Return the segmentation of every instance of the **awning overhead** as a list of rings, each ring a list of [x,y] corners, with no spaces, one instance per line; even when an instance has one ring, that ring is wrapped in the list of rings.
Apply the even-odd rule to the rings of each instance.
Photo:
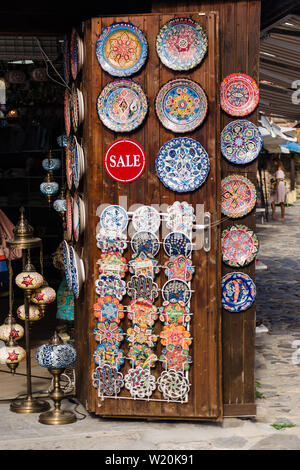
[[[260,101],[259,110],[268,116],[279,117],[291,120],[300,120],[300,105],[296,102],[300,100],[300,92],[296,96],[296,91],[300,86],[300,15],[288,15],[265,32],[264,30],[261,40],[260,55]],[[295,83],[299,79],[299,84]]]

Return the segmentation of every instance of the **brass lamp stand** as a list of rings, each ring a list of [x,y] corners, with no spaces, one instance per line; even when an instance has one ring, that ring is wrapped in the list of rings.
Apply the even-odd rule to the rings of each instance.
[[[27,390],[27,396],[23,399],[19,399],[13,400],[10,406],[10,410],[17,413],[37,413],[48,410],[50,408],[50,404],[45,401],[33,398],[32,394],[31,371],[31,359],[30,336],[29,313],[29,308],[30,298],[32,294],[32,289],[24,289],[25,321],[26,362]],[[14,238],[10,240],[7,240],[7,244],[10,249],[21,249],[23,256],[23,269],[24,271],[32,269],[33,267],[30,263],[30,258],[29,254],[31,248],[40,247],[40,255],[42,248],[41,238],[33,237],[33,229],[26,220],[24,214],[24,209],[22,206],[20,210],[21,214],[20,220],[14,230]],[[25,267],[25,250],[28,250],[28,259]]]

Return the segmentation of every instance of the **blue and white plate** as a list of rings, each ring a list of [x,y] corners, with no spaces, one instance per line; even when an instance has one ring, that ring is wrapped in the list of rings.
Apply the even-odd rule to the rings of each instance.
[[[261,150],[263,142],[261,135],[257,126],[248,120],[237,120],[229,123],[223,130],[221,134],[221,152],[226,159],[232,163],[239,164],[246,164],[251,162],[257,158]]]
[[[123,77],[127,77],[139,71],[144,64],[148,54],[148,44],[146,38],[140,29],[135,26],[131,23],[121,22],[116,22],[105,28],[100,35],[96,43],[96,55],[101,67],[112,76]]]
[[[172,139],[162,146],[156,159],[156,171],[159,178],[166,187],[177,192],[188,192],[193,191],[201,186],[205,181],[208,175],[210,167],[209,158],[207,153],[200,143],[193,139],[184,137],[182,137]]]
[[[192,243],[189,237],[185,233],[181,232],[170,232],[165,238],[163,243],[164,249],[166,253],[169,257],[174,256],[180,255],[184,255],[185,257],[189,257],[191,253],[192,249]]]
[[[222,277],[222,302],[223,308],[229,311],[236,312],[247,310],[253,303],[255,299],[256,295],[256,289],[255,285],[253,281],[247,274],[240,272],[234,272],[230,273]]]
[[[123,231],[126,229],[128,222],[128,218],[127,213],[124,208],[118,205],[110,205],[103,210],[100,217],[100,221],[101,227],[107,230],[112,231]]]
[[[164,300],[172,303],[176,303],[182,301],[186,304],[190,301],[191,295],[191,291],[189,286],[187,282],[183,280],[179,279],[174,279],[167,281],[164,285],[162,289],[162,295]]]
[[[65,275],[67,284],[69,289],[72,290],[72,285],[71,266],[70,261],[69,246],[66,240],[64,240],[63,243],[63,256]]]
[[[85,280],[85,273],[83,261],[78,255],[72,246],[69,246],[70,265],[71,269],[72,285],[72,289],[75,297],[78,298],[80,293],[81,287]]]
[[[158,253],[160,246],[159,240],[155,233],[148,231],[140,231],[135,233],[132,237],[131,242],[131,247],[134,253],[138,254],[143,251],[143,252],[152,254],[154,257]]]

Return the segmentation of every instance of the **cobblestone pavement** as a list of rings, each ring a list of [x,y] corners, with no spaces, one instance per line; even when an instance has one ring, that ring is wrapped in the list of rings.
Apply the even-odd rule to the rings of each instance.
[[[207,423],[159,422],[107,420],[88,414],[82,406],[76,407],[65,399],[62,407],[80,412],[77,423],[60,426],[50,426],[39,424],[37,415],[20,415],[9,411],[9,403],[0,402],[0,450],[8,449],[55,450],[65,449],[96,450],[104,449],[108,451],[121,450],[199,450],[300,450],[300,261],[300,221],[298,217],[300,205],[287,208],[286,222],[274,221],[257,227],[260,244],[259,260],[267,265],[267,270],[258,270],[256,275],[257,293],[257,318],[268,328],[268,332],[256,334],[256,378],[261,398],[257,398],[257,419],[225,418],[223,423]],[[1,385],[5,382],[5,387],[0,386],[0,399],[9,396],[17,389],[19,393],[26,393],[26,385],[24,377],[7,375],[4,380],[1,373]],[[44,390],[49,384],[48,372],[37,366],[34,359],[32,373],[37,376],[33,381],[33,390]],[[283,429],[275,429],[272,424],[283,425]],[[19,371],[24,371],[24,364],[19,366]]]

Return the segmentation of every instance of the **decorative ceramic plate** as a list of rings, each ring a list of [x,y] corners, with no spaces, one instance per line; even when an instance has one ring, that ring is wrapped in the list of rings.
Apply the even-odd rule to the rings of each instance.
[[[178,346],[168,345],[167,347],[162,349],[162,353],[159,358],[162,363],[162,367],[166,370],[172,369],[178,371],[183,372],[189,370],[192,359],[189,353],[189,348],[184,349]]]
[[[142,298],[136,298],[138,299],[133,299],[127,307],[127,316],[132,322],[134,324],[144,327],[151,326],[152,328],[154,324],[158,317],[158,310],[156,306],[149,300]]]
[[[100,342],[101,344],[110,345],[115,345],[119,347],[124,338],[123,336],[124,334],[123,329],[119,326],[117,322],[112,322],[108,320],[98,322],[96,328],[94,328],[93,332],[95,336],[95,340]]]
[[[106,252],[111,250],[123,253],[123,252],[127,247],[127,245],[126,234],[122,233],[121,232],[116,235],[115,234],[111,235],[110,233],[105,231],[104,229],[100,229],[100,231],[96,234],[97,246],[102,252]]]
[[[110,205],[104,209],[100,217],[100,221],[101,227],[110,231],[123,231],[126,229],[128,222],[128,218],[127,213],[124,208],[118,205]]]
[[[72,290],[72,284],[71,267],[70,263],[69,246],[66,240],[63,240],[63,253],[64,269],[66,281],[69,289]]]
[[[146,95],[140,85],[131,80],[121,79],[109,83],[104,87],[97,100],[97,110],[99,118],[106,127],[116,132],[129,132],[141,125],[147,113],[148,107]]]
[[[192,260],[189,258],[187,258],[183,255],[177,255],[168,260],[164,265],[165,269],[165,273],[169,280],[174,278],[181,279],[187,281],[191,281],[194,272],[194,268],[192,264]]]
[[[119,252],[111,251],[105,252],[107,253],[102,253],[99,259],[96,264],[99,266],[99,270],[100,274],[111,274],[118,275],[122,278],[124,277],[128,269],[127,259]]]
[[[192,230],[193,224],[196,220],[193,206],[184,201],[184,202],[175,201],[172,205],[167,207],[166,223],[166,227],[171,230],[175,232],[179,231],[184,232],[189,232]]]
[[[190,389],[190,384],[188,380],[183,373],[174,369],[169,369],[162,372],[160,376],[157,380],[158,389],[163,395],[164,399],[171,401],[183,401],[185,400]]]
[[[182,232],[170,232],[165,238],[163,243],[164,249],[166,253],[169,257],[174,256],[180,255],[184,255],[185,257],[189,257],[191,253],[192,249],[192,242],[186,234]]]
[[[137,72],[144,64],[146,60],[148,52],[148,44],[146,38],[139,28],[130,23],[120,22],[112,24],[103,30],[96,43],[96,55],[100,65],[103,69],[111,75],[119,77],[127,77]]]
[[[78,194],[75,192],[73,196],[73,232],[74,238],[76,242],[79,240],[80,232],[80,206]]]
[[[104,365],[108,365],[115,368],[118,371],[123,364],[125,360],[124,356],[124,352],[116,346],[109,345],[103,344],[99,344],[93,354],[95,363],[100,366]]]
[[[183,301],[175,302],[164,301],[162,306],[159,308],[160,316],[159,315],[160,320],[166,324],[182,324],[184,325],[189,322],[191,318],[189,313],[189,309]]]
[[[124,378],[125,383],[125,387],[130,393],[131,397],[139,399],[145,399],[150,397],[156,388],[156,381],[155,376],[150,374],[150,369],[141,367],[130,368]]]
[[[176,303],[181,301],[187,304],[191,297],[191,293],[190,288],[187,282],[180,279],[173,279],[167,281],[164,285],[162,289],[162,295],[164,300],[172,303]]]
[[[172,139],[162,146],[156,159],[156,171],[159,178],[166,187],[174,191],[181,192],[188,192],[193,191],[201,186],[206,179],[210,168],[209,158],[206,152],[200,143],[193,139],[183,137]]]
[[[71,125],[71,99],[69,90],[66,88],[64,96],[64,114],[65,132],[67,137],[71,136],[70,135]]]
[[[256,190],[254,184],[246,177],[239,175],[229,175],[222,180],[221,185],[221,210],[223,214],[229,217],[234,218],[242,217],[250,212],[254,207],[256,203]]]
[[[67,169],[67,163],[66,166],[67,174],[70,174],[69,179],[70,177],[70,180],[68,184],[68,187],[70,190],[73,182],[76,189],[77,189],[79,185],[80,173],[79,152],[78,144],[77,140],[75,136],[71,136],[70,140],[71,154],[71,169]],[[69,161],[68,164],[69,166]]]
[[[167,22],[161,29],[156,38],[156,50],[160,59],[165,66],[175,71],[189,70],[201,63],[206,53],[208,45],[207,35],[201,25],[189,18],[176,18]]]
[[[72,102],[71,109],[71,114],[73,129],[75,133],[77,132],[79,125],[79,104],[77,90],[75,83],[73,81],[71,92],[71,98]]]
[[[108,396],[115,396],[120,393],[121,389],[124,385],[123,374],[118,372],[116,368],[107,364],[102,363],[101,366],[96,367],[96,368],[92,375],[92,381],[93,387],[97,389],[99,397]]]
[[[142,251],[133,255],[131,260],[128,263],[130,272],[138,276],[142,274],[153,278],[159,272],[158,261],[154,258],[152,254]]]
[[[72,197],[69,191],[67,191],[66,194],[66,221],[67,237],[69,241],[72,239],[73,227],[73,219],[72,210],[73,202]]]
[[[84,272],[83,261],[80,259],[72,246],[69,246],[69,252],[71,269],[72,283],[72,289],[75,297],[78,298],[80,293],[81,286],[84,281]]]
[[[83,123],[85,111],[84,104],[84,100],[82,91],[77,88],[77,93],[78,111],[78,116],[79,124]]]
[[[131,240],[131,247],[134,253],[139,253],[143,251],[143,252],[152,254],[154,256],[158,253],[160,246],[159,240],[155,233],[154,233],[147,231],[139,231],[141,232],[136,232],[133,236]]]
[[[251,122],[246,120],[237,120],[229,123],[223,130],[221,134],[221,151],[224,157],[232,163],[241,164],[246,164],[251,162],[256,159],[260,152],[262,147],[263,141],[260,133],[258,127]]]
[[[127,293],[131,298],[137,299],[141,297],[145,299],[149,300],[153,302],[156,297],[158,297],[159,292],[158,285],[154,282],[152,278],[143,274],[139,275],[133,275],[130,280],[127,284]]]
[[[223,110],[233,116],[245,116],[249,114],[257,107],[259,100],[259,89],[257,84],[253,78],[248,75],[241,73],[234,73],[229,75],[222,81],[220,89],[221,97],[220,103]]]
[[[158,211],[154,208],[150,206],[141,206],[135,210],[132,217],[132,222],[133,226],[136,231],[149,231],[154,233],[157,232],[160,226],[160,215]]]
[[[79,62],[79,57],[78,38],[78,34],[74,27],[71,32],[70,47],[70,52],[71,72],[73,80],[76,80],[78,72],[80,67]]]
[[[66,159],[65,164],[66,176],[67,186],[69,190],[71,190],[73,182],[73,160],[74,156],[73,154],[75,151],[75,143],[74,136],[70,136],[70,137],[67,142],[67,145],[65,149],[65,155]]]
[[[233,267],[242,267],[247,265],[253,261],[258,253],[259,245],[258,239],[255,233],[248,227],[244,225],[234,225],[223,230],[221,238],[221,249],[223,262]]]
[[[244,311],[250,307],[254,301],[256,296],[256,288],[254,283],[250,277],[247,274],[239,272],[235,272],[225,275],[222,279],[222,304],[225,309],[234,312]]]
[[[122,300],[123,297],[126,293],[126,285],[125,281],[121,280],[120,276],[116,275],[105,274],[101,274],[95,282],[96,288],[96,292],[99,296],[103,297],[105,295],[111,295],[117,297],[118,300]]]
[[[174,132],[185,133],[193,130],[200,126],[204,119],[207,113],[208,102],[205,93],[199,84],[189,79],[177,79],[169,82],[162,87],[157,95],[155,104],[157,116],[164,127]]]
[[[107,295],[97,298],[97,303],[94,304],[94,316],[100,320],[98,321],[106,321],[104,320],[112,321],[118,323],[124,318],[124,307],[115,296]]]

